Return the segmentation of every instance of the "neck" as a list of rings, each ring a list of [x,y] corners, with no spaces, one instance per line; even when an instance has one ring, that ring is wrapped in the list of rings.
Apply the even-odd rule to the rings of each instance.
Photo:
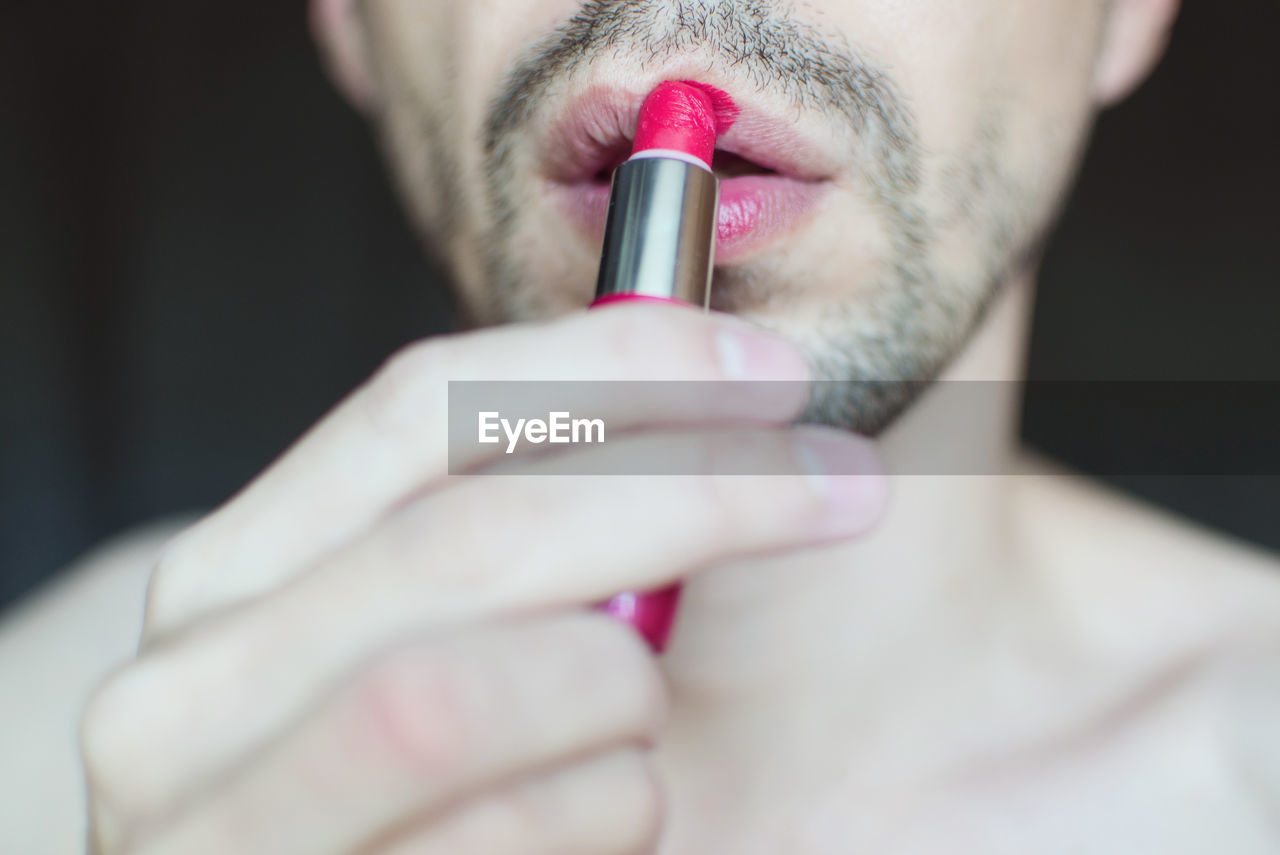
[[[665,664],[682,715],[693,730],[699,717],[724,740],[747,740],[795,755],[795,746],[783,739],[755,740],[759,728],[775,728],[802,715],[806,730],[822,740],[824,715],[847,732],[849,715],[866,715],[866,697],[891,695],[903,704],[876,704],[876,709],[927,709],[927,698],[957,679],[956,662],[971,661],[974,644],[990,644],[1031,596],[1029,580],[1012,572],[1007,483],[1017,452],[1017,414],[1024,342],[1029,324],[1032,285],[1025,279],[1006,288],[970,344],[942,378],[948,381],[1001,381],[935,385],[881,440],[891,471],[919,473],[892,477],[890,510],[874,535],[837,547],[738,563],[701,576],[686,587],[680,626]],[[988,475],[930,475],[926,462],[942,441],[952,448],[949,459],[965,461],[967,471]],[[704,732],[693,742],[708,745]]]

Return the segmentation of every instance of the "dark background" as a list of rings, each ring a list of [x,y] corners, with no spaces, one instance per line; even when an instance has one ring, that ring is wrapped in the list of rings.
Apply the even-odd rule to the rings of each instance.
[[[0,29],[0,555],[0,607],[102,538],[157,516],[215,505],[240,486],[400,344],[447,327],[447,303],[402,221],[368,132],[326,84],[305,31],[303,4],[140,0],[118,5],[50,1],[8,5]],[[1280,380],[1280,280],[1274,255],[1279,232],[1280,67],[1274,43],[1280,20],[1276,0],[1235,0],[1231,3],[1187,2],[1168,61],[1131,103],[1102,118],[1084,173],[1046,261],[1033,341],[1031,376],[1075,379]],[[1113,477],[1113,483],[1229,532],[1280,549],[1280,481],[1273,477]],[[1038,418],[1034,390],[1027,420],[1029,442],[1087,469],[1091,449],[1125,447],[1180,425],[1144,425],[1109,417],[1104,406],[1073,418]]]

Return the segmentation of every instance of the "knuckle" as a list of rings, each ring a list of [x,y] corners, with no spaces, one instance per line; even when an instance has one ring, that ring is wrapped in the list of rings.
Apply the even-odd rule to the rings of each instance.
[[[447,377],[451,376],[451,367],[456,361],[455,348],[448,336],[418,341],[405,346],[391,356],[366,384],[364,398],[369,417],[376,426],[393,433],[412,432],[420,429],[425,414],[438,410],[447,393]]]
[[[146,588],[144,619],[144,637],[149,637],[179,621],[192,597],[192,578],[199,549],[195,544],[196,529],[192,527],[183,531],[170,540],[163,548],[154,566]]]
[[[81,757],[91,789],[108,789],[115,778],[127,766],[130,757],[136,759],[135,748],[141,749],[134,726],[140,706],[144,701],[141,682],[136,671],[126,667],[118,670],[107,677],[92,691],[81,712],[77,735]]]
[[[81,758],[92,788],[108,773],[109,757],[109,748],[114,727],[112,716],[112,701],[108,699],[110,691],[110,683],[104,683],[92,692],[82,712],[78,728],[78,742]]]
[[[476,708],[474,680],[461,665],[441,651],[416,649],[396,652],[375,663],[358,681],[354,694],[353,713],[348,724],[348,749],[356,756],[375,754],[427,777],[451,777],[463,769],[474,750],[473,713]]]
[[[92,809],[113,823],[136,819],[162,808],[172,798],[175,786],[186,774],[171,762],[173,746],[190,742],[191,717],[187,699],[172,690],[166,665],[149,658],[126,665],[106,677],[93,689],[82,709],[74,732]]]

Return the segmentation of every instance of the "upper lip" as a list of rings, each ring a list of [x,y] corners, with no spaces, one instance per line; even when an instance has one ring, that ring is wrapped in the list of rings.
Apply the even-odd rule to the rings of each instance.
[[[538,158],[546,178],[557,183],[576,184],[597,179],[628,158],[642,103],[653,85],[635,89],[595,85],[568,101],[539,135]],[[837,163],[816,141],[801,130],[794,116],[776,114],[724,86],[742,111],[730,129],[717,140],[717,155],[731,155],[765,171],[796,180],[817,182],[833,178]]]

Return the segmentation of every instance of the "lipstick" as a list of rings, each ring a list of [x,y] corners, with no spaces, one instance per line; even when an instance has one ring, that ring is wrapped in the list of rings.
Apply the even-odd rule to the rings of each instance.
[[[738,113],[731,99],[720,90],[691,81],[659,83],[642,104],[632,155],[613,173],[594,307],[624,301],[647,300],[699,306],[705,311],[709,303],[719,204],[719,185],[711,166],[718,135],[727,130]],[[621,594],[601,605],[602,609],[634,627],[657,653],[664,651],[678,605],[680,588],[674,585],[657,591]]]

